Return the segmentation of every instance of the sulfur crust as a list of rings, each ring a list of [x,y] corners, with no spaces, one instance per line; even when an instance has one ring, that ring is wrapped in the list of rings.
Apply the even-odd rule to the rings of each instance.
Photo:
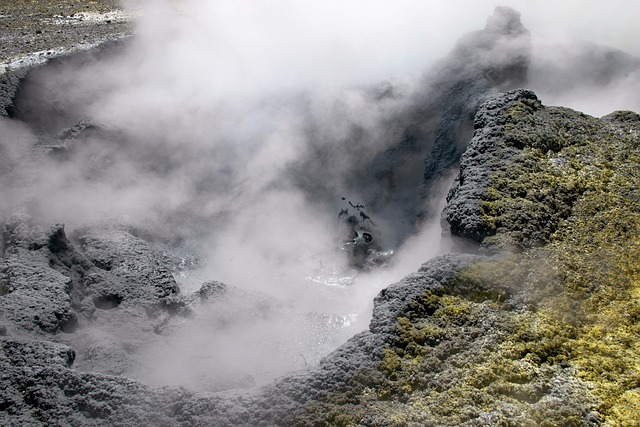
[[[640,417],[640,200],[640,142],[636,133],[640,123],[632,113],[619,113],[610,120],[600,120],[566,109],[518,104],[508,111],[509,119],[500,144],[517,146],[521,153],[505,168],[493,174],[485,200],[480,205],[486,226],[493,230],[483,243],[490,251],[502,253],[466,268],[453,280],[460,283],[450,289],[486,289],[484,294],[428,292],[409,304],[397,322],[395,340],[387,346],[377,372],[364,374],[362,393],[341,404],[328,399],[322,409],[334,425],[490,425],[571,426],[589,425],[632,426]]]

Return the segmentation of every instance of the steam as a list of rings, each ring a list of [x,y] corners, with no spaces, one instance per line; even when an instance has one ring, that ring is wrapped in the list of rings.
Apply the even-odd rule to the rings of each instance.
[[[524,25],[532,31],[533,48],[529,84],[545,104],[565,106],[598,117],[616,110],[640,111],[640,99],[635,95],[640,84],[640,50],[634,41],[638,36],[638,30],[630,21],[640,10],[640,5],[626,0],[617,0],[604,5],[597,2],[581,2],[572,0],[564,2],[537,1],[533,2],[513,2],[513,7],[522,13]]]
[[[374,295],[436,254],[452,248],[440,235],[439,218],[427,223],[410,238],[403,240],[412,225],[397,225],[392,211],[373,218],[384,237],[385,249],[396,251],[394,264],[377,272],[355,274],[341,253],[338,214],[348,201],[367,203],[349,170],[358,162],[365,164],[397,140],[393,122],[417,96],[426,98],[423,73],[449,52],[462,33],[483,28],[495,5],[491,2],[399,0],[391,3],[383,1],[190,1],[127,2],[130,8],[141,9],[137,37],[95,59],[47,67],[35,72],[25,85],[19,107],[26,124],[0,119],[0,135],[3,217],[19,206],[43,224],[64,222],[70,230],[113,218],[152,230],[159,237],[188,248],[201,260],[201,269],[181,279],[184,291],[194,291],[201,281],[215,279],[238,287],[269,307],[255,318],[243,318],[225,330],[210,325],[233,316],[214,307],[164,346],[149,348],[148,357],[161,349],[168,355],[157,372],[139,372],[140,376],[157,383],[182,383],[222,367],[249,374],[259,382],[314,362],[351,335],[367,327]],[[574,38],[609,44],[638,55],[636,27],[628,21],[640,8],[628,1],[608,1],[605,11],[586,2],[503,1],[522,13],[523,24],[531,31],[534,45],[530,82],[545,103],[566,105],[598,116],[620,108],[640,110],[640,100],[631,96],[640,85],[640,75],[632,57],[623,57],[609,80],[592,80],[588,62]],[[34,159],[32,147],[38,140],[41,152],[54,151]],[[343,320],[320,333],[328,318]],[[178,368],[185,359],[200,361],[190,368]],[[444,200],[430,200],[439,212]],[[572,78],[579,66],[587,74]],[[245,344],[262,342],[260,351]],[[322,175],[322,183],[307,178]],[[232,306],[246,297],[227,301]],[[390,88],[393,96],[379,96]],[[545,74],[554,63],[554,75]],[[329,165],[331,169],[307,172]]]

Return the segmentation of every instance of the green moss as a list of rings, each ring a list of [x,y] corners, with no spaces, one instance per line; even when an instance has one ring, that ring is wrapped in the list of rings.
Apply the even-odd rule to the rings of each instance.
[[[640,414],[640,390],[635,389],[624,392],[612,405],[609,411],[610,416],[605,424],[610,426],[623,427],[632,427],[638,425],[638,414]]]
[[[503,139],[501,143],[512,157],[508,166],[495,172],[485,197],[480,206],[480,214],[486,231],[491,237],[485,239],[485,245],[499,249],[510,248],[527,248],[546,245],[552,241],[553,234],[559,230],[560,223],[571,216],[576,202],[604,192],[615,175],[619,173],[618,164],[637,163],[637,146],[635,132],[626,132],[583,114],[557,107],[535,108],[518,103],[508,111],[509,120],[503,129]],[[637,170],[631,169],[628,173],[637,174]],[[628,188],[626,193],[632,193],[632,189]]]
[[[356,398],[358,411],[349,406],[340,409],[361,425],[415,426],[420,425],[456,426],[488,415],[494,425],[535,426],[584,426],[587,414],[597,412],[604,426],[633,426],[640,417],[640,182],[640,145],[633,131],[620,130],[577,113],[523,104],[511,109],[504,144],[520,149],[520,156],[509,169],[497,172],[481,210],[486,226],[496,234],[484,242],[518,251],[469,266],[445,287],[448,291],[428,292],[410,302],[398,320],[396,340],[386,348],[377,371],[367,373],[367,385]],[[562,400],[549,395],[560,382],[566,390]],[[555,120],[537,129],[540,114]]]
[[[596,129],[586,116],[578,115],[575,123],[555,124],[540,135],[523,137],[526,128],[507,136],[507,142],[522,149],[515,167],[497,174],[481,209],[486,225],[497,234],[488,242],[520,249],[515,254],[472,265],[458,275],[451,287],[456,295],[427,293],[409,304],[404,316],[398,319],[398,343],[387,348],[380,368],[385,376],[379,387],[379,400],[370,407],[379,414],[393,407],[386,419],[390,425],[416,425],[435,421],[438,425],[457,425],[485,413],[501,414],[507,421],[517,413],[516,425],[583,425],[585,411],[597,410],[607,425],[633,425],[640,417],[640,321],[640,170],[638,144],[610,129]],[[575,399],[584,409],[552,404],[545,398],[559,374],[575,382]],[[514,108],[510,113],[511,124],[536,123],[536,109],[525,105]],[[499,319],[491,331],[474,326],[488,319]],[[521,308],[507,309],[501,304],[507,297]],[[476,354],[464,354],[463,343],[476,350]],[[581,138],[580,127],[591,134],[590,139]],[[565,110],[546,112],[553,115],[566,114]],[[481,339],[492,344],[480,345]]]
[[[559,325],[538,322],[538,314],[527,312],[505,312],[501,304],[491,300],[480,301],[457,296],[427,293],[410,304],[405,317],[398,319],[398,343],[386,349],[380,368],[385,374],[375,408],[394,406],[394,413],[383,419],[391,425],[417,425],[434,421],[441,425],[456,425],[478,417],[481,413],[495,410],[503,404],[522,405],[522,412],[527,413],[525,406],[539,401],[548,389],[549,373],[539,372],[543,364],[558,363],[565,359]],[[493,267],[488,276],[482,275],[486,269],[475,266],[465,272],[464,276],[485,284],[495,273],[499,278],[498,270],[508,269],[509,263],[503,262]],[[480,320],[496,318],[498,322],[495,329],[487,330],[476,326]],[[552,416],[543,409],[538,415],[529,407],[528,419],[532,420]],[[465,354],[466,348],[474,348],[473,354]],[[486,344],[484,348],[477,343],[484,340]],[[399,410],[397,402],[404,402]]]
[[[486,198],[480,207],[483,220],[490,234],[497,234],[499,239],[508,240],[508,244],[520,248],[541,246],[550,242],[552,234],[557,230],[559,223],[570,215],[574,203],[586,189],[586,180],[580,176],[568,165],[561,169],[555,167],[553,162],[540,154],[539,150],[525,149],[522,153],[521,166],[527,173],[518,168],[509,169],[494,177]],[[491,244],[490,240],[484,244]],[[499,242],[494,239],[494,244]]]
[[[640,178],[639,145],[633,132],[627,133],[600,125],[602,129],[594,129],[595,123],[580,115],[575,122],[565,121],[554,128],[555,140],[546,139],[546,146],[541,146],[528,139],[521,139],[522,157],[514,168],[496,175],[483,210],[488,227],[494,227],[498,237],[488,243],[509,241],[522,248],[533,246],[526,228],[521,226],[527,221],[537,231],[542,220],[549,220],[544,237],[537,243],[550,243],[533,256],[529,250],[515,258],[474,267],[463,275],[465,279],[500,283],[506,281],[495,271],[503,271],[507,280],[522,278],[522,266],[530,265],[531,273],[539,276],[535,258],[546,257],[551,270],[557,272],[555,292],[546,295],[525,284],[522,296],[541,310],[535,313],[537,326],[553,333],[527,335],[520,332],[513,337],[512,350],[533,355],[535,361],[569,364],[577,368],[577,378],[589,383],[600,400],[599,410],[609,425],[629,425],[629,420],[639,418],[636,388],[640,387],[640,345],[640,298]],[[519,127],[518,134],[508,136],[512,141],[531,129]],[[540,163],[533,167],[527,161],[536,158]],[[548,207],[555,215],[545,217]],[[512,266],[513,272],[505,271],[508,264]],[[622,411],[620,401],[628,405]],[[548,189],[555,190],[551,197]]]

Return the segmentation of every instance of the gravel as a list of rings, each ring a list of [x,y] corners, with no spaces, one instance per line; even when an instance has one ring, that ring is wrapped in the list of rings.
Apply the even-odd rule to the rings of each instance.
[[[133,12],[123,10],[118,0],[79,1],[69,0],[41,0],[37,1],[21,0],[15,0],[0,3],[0,74],[13,69],[44,62],[52,57],[78,50],[90,49],[106,41],[122,38],[133,33]]]

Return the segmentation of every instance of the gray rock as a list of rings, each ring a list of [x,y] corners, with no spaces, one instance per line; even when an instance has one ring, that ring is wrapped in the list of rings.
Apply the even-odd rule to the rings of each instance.
[[[27,74],[29,69],[28,67],[23,67],[0,74],[0,117],[11,117],[14,112],[14,99],[22,81]]]
[[[8,338],[0,338],[0,363],[8,364],[19,367],[50,366],[62,366],[68,368],[72,366],[76,356],[75,352],[71,347],[61,344],[45,341],[40,341],[24,340]]]
[[[424,264],[418,272],[408,275],[399,282],[388,287],[380,292],[374,301],[373,317],[370,324],[370,330],[375,333],[382,334],[394,334],[397,326],[397,319],[411,302],[428,291],[445,292],[451,292],[451,281],[463,267],[477,261],[482,258],[473,255],[455,254],[450,254],[435,258]]]
[[[97,228],[93,228],[79,237],[83,253],[98,270],[85,280],[85,287],[94,299],[96,306],[101,309],[109,309],[121,305],[138,305],[147,306],[178,292],[178,287],[172,275],[170,267],[160,253],[156,252],[146,241],[133,235],[124,225],[110,224]]]
[[[640,130],[640,114],[630,111],[615,111],[601,118],[603,121],[625,126],[637,129],[635,130]]]
[[[72,308],[71,294],[72,290],[72,279],[50,267],[52,254],[48,246],[51,241],[55,241],[55,232],[48,236],[42,228],[36,226],[32,227],[22,222],[14,222],[5,226],[5,239],[7,245],[2,263],[2,276],[0,288],[0,316],[18,330],[32,332],[57,333],[62,331],[71,332],[77,327],[78,319]]]
[[[178,288],[164,257],[145,241],[132,235],[124,226],[110,225],[94,228],[83,235],[81,239],[87,252],[80,250],[68,239],[62,224],[48,230],[32,224],[26,215],[13,215],[5,225],[4,240],[5,250],[0,279],[0,322],[7,325],[5,332],[15,336],[41,336],[45,334],[59,335],[55,338],[74,346],[78,353],[78,369],[115,374],[129,373],[136,366],[135,354],[144,344],[158,340],[154,328],[170,308],[160,303],[163,299],[177,293]]]
[[[491,96],[479,109],[475,122],[475,133],[461,161],[459,174],[447,197],[447,205],[443,212],[443,226],[453,234],[481,243],[486,249],[494,250],[531,248],[547,244],[562,221],[570,216],[575,203],[591,191],[593,167],[589,165],[602,148],[624,153],[638,145],[638,114],[630,112],[617,112],[600,119],[563,107],[544,106],[532,91],[517,90]]]
[[[443,228],[458,236],[464,237],[481,243],[490,233],[482,218],[481,204],[486,197],[488,188],[495,172],[509,167],[513,160],[519,153],[518,148],[501,145],[500,141],[504,138],[504,127],[508,119],[506,111],[518,103],[527,105],[534,109],[542,107],[539,100],[533,92],[525,90],[516,90],[511,92],[495,94],[488,97],[479,108],[474,121],[474,134],[460,162],[460,171],[447,197],[447,205],[442,213],[443,221]]]
[[[521,24],[519,14],[509,8],[498,7],[483,30],[468,34],[459,41],[454,50],[429,71],[414,92],[403,95],[403,90],[390,84],[371,89],[362,95],[383,111],[389,105],[396,105],[380,119],[380,130],[373,132],[355,124],[345,123],[338,118],[339,126],[349,129],[344,137],[327,140],[325,130],[317,126],[310,117],[308,137],[314,156],[291,167],[300,188],[309,192],[312,200],[334,204],[337,194],[359,194],[362,204],[373,221],[384,225],[385,234],[376,237],[383,247],[391,247],[415,231],[415,222],[436,215],[430,202],[446,194],[441,188],[443,179],[448,179],[465,149],[473,131],[473,118],[478,105],[488,94],[501,90],[516,88],[525,82],[530,46],[528,31]],[[326,175],[336,179],[326,180]],[[327,186],[318,185],[327,181]]]

